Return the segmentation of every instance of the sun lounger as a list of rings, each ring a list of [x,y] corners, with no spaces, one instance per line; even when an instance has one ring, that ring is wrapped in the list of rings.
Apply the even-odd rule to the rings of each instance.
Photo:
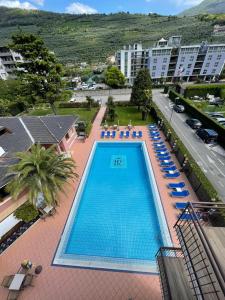
[[[160,157],[160,156],[156,158],[160,161],[166,161],[164,160],[168,161],[167,160],[169,161],[171,158],[171,156],[164,156]]]
[[[124,131],[120,131],[120,138],[123,138],[124,136]]]
[[[188,203],[189,202],[176,202],[175,207],[176,209],[180,209],[181,210],[185,209]]]
[[[143,135],[142,131],[138,131],[138,136],[136,137],[141,138],[143,137]]]
[[[150,137],[159,137],[161,135],[158,133],[150,133]]]
[[[174,173],[166,173],[164,176],[164,177],[170,179],[168,178],[172,179],[170,178],[176,178],[180,176],[180,172],[176,172]]]
[[[153,143],[153,147],[156,149],[164,148],[167,146],[164,144],[156,144],[154,145]]]
[[[202,217],[200,213],[198,213],[194,215],[195,214],[183,213],[185,214],[180,214],[176,217],[179,218],[181,218],[181,220],[186,220],[188,221],[191,220],[189,221],[201,219]]]
[[[105,136],[105,131],[102,131],[101,134],[101,138],[104,138]]]
[[[153,144],[154,146],[159,145],[161,145],[165,143],[162,141],[159,142],[153,142]]]
[[[116,134],[116,131],[112,131],[111,136],[113,138],[115,138]]]
[[[165,167],[161,169],[163,172],[173,171],[177,170],[176,166],[175,165],[170,167]]]
[[[168,184],[168,188],[173,189],[178,188],[182,188],[186,185],[185,184],[184,182],[180,182],[176,183],[170,183]]]
[[[129,130],[128,132],[127,130],[125,136],[127,138],[129,138],[130,134]]]
[[[174,165],[174,162],[172,161],[167,161],[169,162],[164,161],[163,160],[160,164],[161,167],[170,166]]]
[[[157,125],[153,123],[154,124],[149,124],[148,127],[151,128],[157,128]]]
[[[184,190],[180,191],[173,191],[169,194],[173,197],[183,197],[181,198],[186,197],[190,194],[188,190]]]
[[[133,131],[132,133],[132,137],[135,138],[137,137],[137,135],[136,131]]]
[[[169,154],[169,152],[167,151],[161,151],[160,153],[156,153],[157,156],[159,157],[168,156]]]
[[[161,139],[161,137],[154,137],[156,136],[150,138],[152,139],[150,140],[155,141],[160,141]]]
[[[110,138],[110,134],[111,136],[110,131],[106,131],[108,132],[106,133],[105,137]]]
[[[156,148],[153,150],[157,153],[159,153],[164,152],[169,150],[165,147],[161,147],[163,148]]]

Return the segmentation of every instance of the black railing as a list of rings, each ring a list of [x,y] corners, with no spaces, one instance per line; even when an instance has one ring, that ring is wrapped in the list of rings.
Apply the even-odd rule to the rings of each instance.
[[[225,204],[217,203],[202,202],[200,203],[188,203],[186,207],[182,213],[174,226],[182,249],[184,254],[185,261],[193,291],[197,298],[211,295],[220,300],[221,295],[225,296],[225,272],[223,268],[220,264],[211,244],[206,235],[204,228],[206,226],[213,226],[213,220],[216,214],[219,214],[223,209],[225,212]]]

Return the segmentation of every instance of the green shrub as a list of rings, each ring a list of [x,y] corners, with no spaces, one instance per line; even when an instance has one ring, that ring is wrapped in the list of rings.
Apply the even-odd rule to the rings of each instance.
[[[221,90],[224,89],[225,89],[225,85],[223,84],[211,84],[209,85],[204,84],[200,85],[195,85],[187,86],[185,90],[184,95],[186,98],[190,98],[195,96],[206,97],[207,94],[215,95],[217,97],[221,96]]]
[[[14,215],[16,218],[21,220],[25,222],[29,222],[35,219],[39,214],[37,210],[31,203],[27,202],[26,202],[18,208],[16,210],[14,213]]]
[[[218,141],[224,148],[225,146],[225,128],[218,123],[203,112],[200,109],[196,108],[194,104],[192,104],[192,101],[185,98],[184,97],[173,90],[170,90],[169,97],[171,100],[175,102],[175,98],[179,97],[179,104],[180,104],[184,105],[186,112],[191,116],[200,120],[205,128],[215,130],[218,134]]]
[[[88,103],[86,102],[77,102],[73,103],[67,102],[63,103],[65,102],[61,102],[58,107],[61,108],[86,108],[88,107]],[[99,103],[95,101],[92,105],[92,107],[99,107]]]

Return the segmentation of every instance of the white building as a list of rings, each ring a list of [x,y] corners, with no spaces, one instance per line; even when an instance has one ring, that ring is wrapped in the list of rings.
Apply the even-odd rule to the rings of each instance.
[[[186,81],[192,80],[196,80],[197,78],[208,79],[216,78],[220,75],[225,63],[225,44],[208,45],[205,41],[198,45],[184,46],[181,45],[181,36],[173,36],[167,40],[163,39],[158,41],[155,47],[147,49],[143,49],[141,44],[136,44],[133,46],[126,47],[116,53],[116,64],[127,79],[129,84],[133,84],[134,79],[141,68],[148,68],[151,76],[154,81],[165,80],[170,81],[174,81],[182,79]]]
[[[13,75],[13,72],[16,68],[16,63],[19,62],[23,62],[22,56],[21,55],[6,47],[0,47],[0,79],[6,80],[8,77]]]

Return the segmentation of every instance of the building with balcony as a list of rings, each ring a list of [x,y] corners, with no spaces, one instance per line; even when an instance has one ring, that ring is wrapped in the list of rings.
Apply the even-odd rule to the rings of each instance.
[[[138,71],[142,68],[148,68],[153,81],[176,81],[181,80],[188,81],[192,81],[198,78],[205,80],[209,80],[217,78],[221,73],[223,69],[225,61],[225,44],[219,44],[211,45],[205,42],[198,45],[182,46],[181,43],[181,36],[174,36],[166,40],[163,38],[156,43],[155,47],[143,49],[142,44],[135,44],[132,46],[125,47],[116,53],[116,64],[126,78],[129,84],[133,84],[133,83]]]
[[[203,202],[198,203],[187,203],[186,207],[180,215],[174,227],[179,243],[179,247],[161,247],[156,255],[160,277],[162,293],[164,299],[180,300],[191,299],[225,299],[225,221],[224,217],[225,209],[225,204],[221,203]]]
[[[17,62],[23,62],[23,59],[21,55],[6,47],[0,47],[0,79],[5,80],[10,76],[12,76],[14,71],[15,71]]]

